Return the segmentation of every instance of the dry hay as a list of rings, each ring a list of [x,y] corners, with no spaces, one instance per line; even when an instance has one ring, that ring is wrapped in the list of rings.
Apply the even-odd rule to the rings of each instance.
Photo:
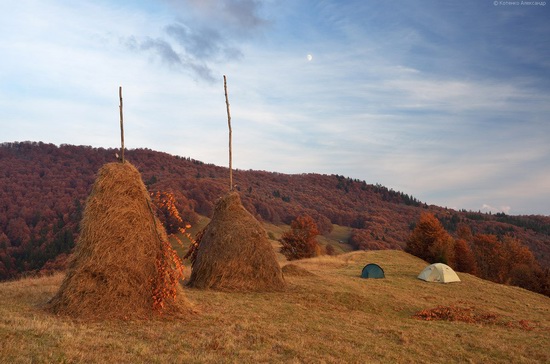
[[[199,244],[188,285],[197,288],[209,288],[227,291],[279,291],[284,289],[285,285],[284,279],[273,248],[262,225],[243,207],[238,193],[230,192],[217,201],[211,221],[205,228]]]
[[[55,314],[66,315],[85,320],[106,319],[146,319],[159,315],[153,308],[153,292],[163,280],[158,272],[156,262],[162,249],[161,240],[167,241],[166,232],[154,214],[150,198],[137,169],[127,162],[106,164],[99,171],[91,193],[88,197],[80,227],[80,236],[65,278],[58,292],[48,303],[48,309]],[[175,285],[175,298],[164,300],[163,317],[181,317],[190,312],[190,304],[186,301],[179,283]]]
[[[284,266],[283,265],[282,271],[285,276],[300,276],[304,277],[311,276],[315,276],[315,274],[314,274],[302,267],[291,263]]]

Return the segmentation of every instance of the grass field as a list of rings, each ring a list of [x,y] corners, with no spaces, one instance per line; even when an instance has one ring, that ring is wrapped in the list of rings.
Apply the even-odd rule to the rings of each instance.
[[[393,251],[350,252],[333,257],[327,256],[292,262],[314,274],[309,276],[286,276],[288,290],[277,293],[230,293],[185,289],[187,297],[199,312],[187,321],[80,322],[46,313],[40,308],[57,290],[63,278],[61,274],[47,277],[0,283],[0,363],[188,363],[408,363],[412,362],[539,363],[550,362],[550,299],[519,288],[494,284],[466,274],[460,274],[462,283],[444,285],[419,281],[415,276],[426,266],[424,262],[403,252]],[[411,317],[417,312],[439,306],[459,307],[495,318],[491,322],[473,323],[454,321],[425,321]],[[362,266],[371,262],[379,263],[385,269],[386,279],[368,280],[359,278]]]

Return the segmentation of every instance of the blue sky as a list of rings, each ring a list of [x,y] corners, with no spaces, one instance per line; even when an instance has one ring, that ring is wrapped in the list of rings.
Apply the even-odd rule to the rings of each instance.
[[[405,192],[427,203],[459,209],[526,214],[550,214],[550,4],[483,0],[310,1],[290,0],[203,0],[77,1],[22,0],[0,2],[0,142],[28,140],[105,147],[119,147],[118,86],[123,86],[126,147],[144,147],[227,166],[227,124],[222,75],[227,74],[233,131],[233,167],[292,173],[310,172],[345,175]]]

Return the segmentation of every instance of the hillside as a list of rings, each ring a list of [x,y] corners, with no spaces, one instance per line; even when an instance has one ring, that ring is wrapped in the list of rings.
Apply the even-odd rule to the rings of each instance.
[[[388,251],[354,252],[331,257],[327,256],[298,261],[292,263],[308,271],[309,275],[284,275],[289,289],[278,293],[231,293],[185,289],[186,295],[199,312],[189,321],[104,322],[79,322],[47,314],[39,308],[56,292],[62,279],[62,274],[40,278],[32,278],[0,283],[0,362],[20,363],[83,362],[149,363],[182,362],[220,363],[229,362],[253,363],[301,362],[305,363],[430,362],[435,358],[447,362],[538,363],[549,361],[548,343],[550,339],[550,298],[521,289],[492,283],[467,274],[459,274],[462,282],[448,285],[423,282],[415,278],[427,263],[403,252]],[[439,306],[461,315],[454,317],[462,321],[428,321],[412,317],[418,312],[433,309]],[[359,278],[362,267],[369,262],[379,263],[385,269],[386,279],[368,280]]]
[[[550,268],[550,216],[516,216],[483,214],[478,212],[456,211],[436,206],[428,206],[406,193],[394,191],[378,184],[372,184],[336,175],[303,174],[293,175],[261,171],[249,171],[235,170],[234,179],[245,207],[259,219],[276,225],[288,223],[301,213],[308,213],[315,219],[323,236],[329,234],[336,225],[348,228],[341,241],[354,249],[401,249],[422,211],[430,211],[436,215],[450,233],[454,234],[460,223],[470,226],[474,233],[487,233],[499,236],[512,235],[527,245],[544,268]],[[116,150],[66,145],[57,146],[40,142],[20,142],[0,144],[0,280],[18,277],[24,272],[62,266],[65,257],[71,250],[78,235],[78,227],[84,203],[100,166],[115,159]],[[185,219],[193,224],[197,221],[198,215],[211,216],[214,201],[227,190],[228,178],[227,168],[207,164],[191,159],[145,149],[127,150],[126,157],[140,170],[143,179],[150,191],[172,191],[177,199],[177,206]]]

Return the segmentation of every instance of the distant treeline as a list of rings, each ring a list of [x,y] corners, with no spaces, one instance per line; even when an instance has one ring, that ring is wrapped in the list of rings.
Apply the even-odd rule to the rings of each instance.
[[[406,193],[395,191],[381,185],[337,175],[303,174],[292,175],[262,171],[245,171],[236,169],[233,177],[244,205],[258,219],[276,224],[288,224],[301,214],[307,214],[314,219],[321,234],[330,232],[334,224],[354,228],[349,243],[357,249],[402,249],[421,212],[429,211],[436,215],[450,233],[454,234],[459,223],[468,224],[474,233],[485,233],[514,236],[528,246],[543,267],[550,267],[550,217],[495,215],[464,211],[456,211],[436,206],[429,206]],[[95,148],[88,146],[56,145],[39,142],[15,142],[0,144],[0,279],[14,278],[25,272],[54,268],[63,264],[78,238],[78,227],[84,205],[98,170],[104,163],[116,161],[115,149]],[[125,152],[126,158],[140,170],[143,180],[150,192],[167,191],[174,194],[177,207],[185,220],[193,224],[198,214],[211,216],[214,202],[227,191],[228,169],[185,157],[171,155],[147,149],[136,149]]]

